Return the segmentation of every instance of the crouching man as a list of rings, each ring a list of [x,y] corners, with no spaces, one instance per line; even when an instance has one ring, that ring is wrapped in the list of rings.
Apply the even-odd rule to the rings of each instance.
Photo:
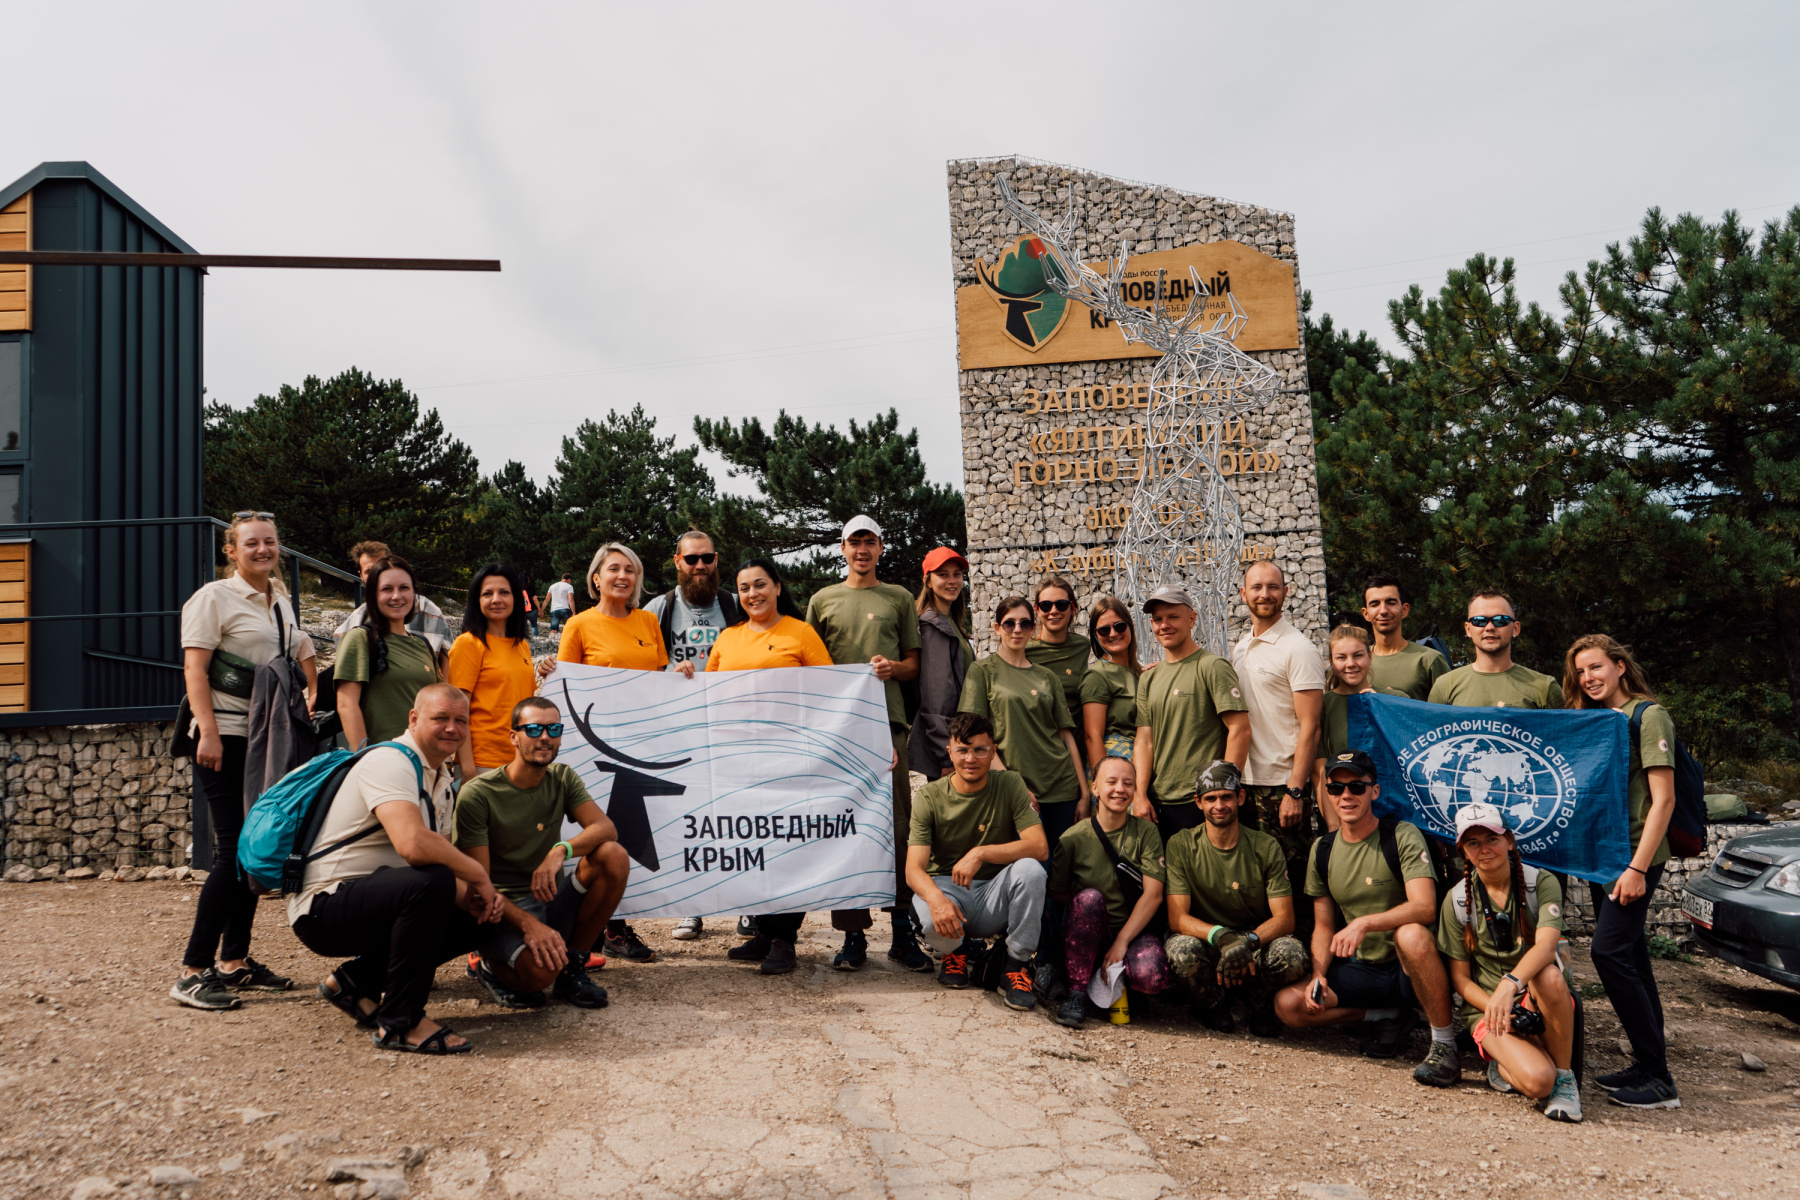
[[[1372,758],[1360,750],[1339,753],[1326,764],[1325,802],[1334,806],[1340,818],[1339,829],[1316,840],[1308,860],[1305,892],[1313,898],[1316,923],[1311,941],[1312,977],[1277,994],[1277,1015],[1287,1026],[1302,1027],[1372,1021],[1377,1035],[1361,1047],[1369,1057],[1393,1058],[1416,1023],[1415,1000],[1423,1007],[1433,1030],[1429,1055],[1414,1069],[1414,1079],[1429,1086],[1450,1087],[1460,1079],[1460,1061],[1451,1020],[1449,984],[1433,932],[1438,907],[1432,862],[1422,833],[1408,822],[1376,818],[1372,806],[1380,791]]]
[[[435,811],[450,800],[450,764],[468,732],[469,702],[459,689],[439,682],[422,688],[415,697],[406,732],[391,745],[375,745],[348,771],[332,800],[299,891],[288,899],[288,920],[299,940],[318,955],[351,957],[320,985],[318,994],[368,1028],[380,1049],[432,1055],[465,1053],[473,1045],[425,1016],[426,998],[438,966],[472,950],[501,914],[504,903],[482,866],[435,830]]]
[[[938,982],[949,988],[967,987],[975,940],[1005,931],[1002,997],[1009,1007],[1024,1010],[1036,1005],[1027,964],[1037,948],[1046,889],[1047,839],[1021,775],[1011,770],[992,771],[996,745],[990,720],[976,713],[959,713],[947,723],[951,774],[927,785],[914,796],[908,841],[906,878],[926,941],[943,953]]]
[[[488,872],[504,901],[501,919],[485,933],[473,974],[497,1001],[517,1008],[542,1005],[542,989],[553,984],[555,995],[580,1008],[605,1007],[608,993],[586,975],[587,958],[623,895],[629,872],[629,858],[618,841],[614,825],[593,801],[573,768],[555,762],[563,730],[558,706],[541,696],[520,701],[512,711],[510,737],[515,749],[513,761],[466,782],[456,800],[454,842]],[[574,838],[563,841],[561,831],[565,818],[583,827]],[[563,869],[570,860],[577,864],[571,874]]]
[[[1171,934],[1165,946],[1172,970],[1190,997],[1194,1015],[1210,1028],[1227,1034],[1234,1029],[1233,1002],[1242,1001],[1252,1033],[1259,1037],[1278,1037],[1281,1027],[1272,1005],[1276,992],[1307,974],[1308,958],[1305,947],[1293,936],[1296,910],[1281,845],[1273,836],[1240,825],[1240,811],[1248,798],[1237,765],[1216,759],[1199,776],[1195,792],[1204,825],[1175,833],[1167,847],[1167,907]]]

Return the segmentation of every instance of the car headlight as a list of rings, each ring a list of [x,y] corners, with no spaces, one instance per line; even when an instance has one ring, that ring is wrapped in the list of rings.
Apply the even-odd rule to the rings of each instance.
[[[1800,859],[1783,867],[1766,882],[1765,887],[1769,889],[1800,897]]]

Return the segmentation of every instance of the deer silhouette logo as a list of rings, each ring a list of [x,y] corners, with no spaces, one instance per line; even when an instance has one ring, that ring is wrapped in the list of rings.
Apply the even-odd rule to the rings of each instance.
[[[606,812],[614,824],[621,844],[631,859],[652,871],[659,871],[660,865],[645,801],[648,796],[677,796],[685,793],[685,786],[653,777],[633,768],[648,770],[670,770],[690,762],[691,758],[659,763],[633,758],[615,749],[595,734],[591,724],[592,704],[581,714],[576,714],[568,683],[564,679],[565,707],[581,736],[602,758],[592,763],[595,769],[614,774],[615,780]]]

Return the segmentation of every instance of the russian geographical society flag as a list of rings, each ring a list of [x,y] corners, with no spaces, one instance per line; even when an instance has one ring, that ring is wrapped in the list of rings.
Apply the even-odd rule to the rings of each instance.
[[[896,902],[891,768],[893,749],[883,685],[865,665],[754,670],[695,674],[626,670],[560,663],[539,691],[560,706],[565,729],[558,760],[574,767],[595,800],[612,820],[633,863],[619,918],[698,916],[867,908]]]
[[[1555,710],[1453,707],[1370,693],[1349,696],[1348,734],[1350,745],[1370,753],[1377,766],[1382,795],[1375,805],[1380,815],[1401,817],[1444,841],[1453,842],[1456,811],[1466,804],[1482,802],[1497,806],[1507,816],[1522,857],[1533,865],[1605,884],[1622,874],[1631,857],[1627,800],[1629,723],[1614,711],[1599,709]]]

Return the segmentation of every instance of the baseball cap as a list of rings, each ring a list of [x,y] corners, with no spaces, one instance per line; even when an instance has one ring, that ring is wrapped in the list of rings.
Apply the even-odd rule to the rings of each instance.
[[[1193,599],[1187,591],[1175,584],[1166,584],[1159,587],[1143,601],[1142,610],[1146,614],[1150,613],[1152,605],[1160,603],[1186,606],[1192,608],[1198,608]]]
[[[1335,755],[1328,764],[1326,773],[1328,777],[1340,769],[1355,770],[1370,778],[1375,778],[1377,774],[1375,763],[1367,753],[1361,750],[1350,750]]]
[[[846,540],[854,534],[860,532],[870,532],[879,538],[884,536],[882,530],[878,523],[871,517],[865,514],[857,514],[844,524],[840,540]]]
[[[1220,791],[1236,791],[1241,789],[1242,783],[1241,773],[1236,765],[1226,760],[1214,760],[1201,771],[1197,778],[1195,789],[1195,796],[1201,796]]]
[[[1483,828],[1502,834],[1509,832],[1504,816],[1499,809],[1489,803],[1469,803],[1458,810],[1455,823],[1456,840],[1460,842],[1466,833],[1473,828]]]
[[[966,573],[969,569],[969,564],[965,557],[950,547],[940,546],[931,551],[924,560],[922,570],[924,574],[929,574],[952,562],[960,564]],[[848,527],[844,537],[849,536]]]

